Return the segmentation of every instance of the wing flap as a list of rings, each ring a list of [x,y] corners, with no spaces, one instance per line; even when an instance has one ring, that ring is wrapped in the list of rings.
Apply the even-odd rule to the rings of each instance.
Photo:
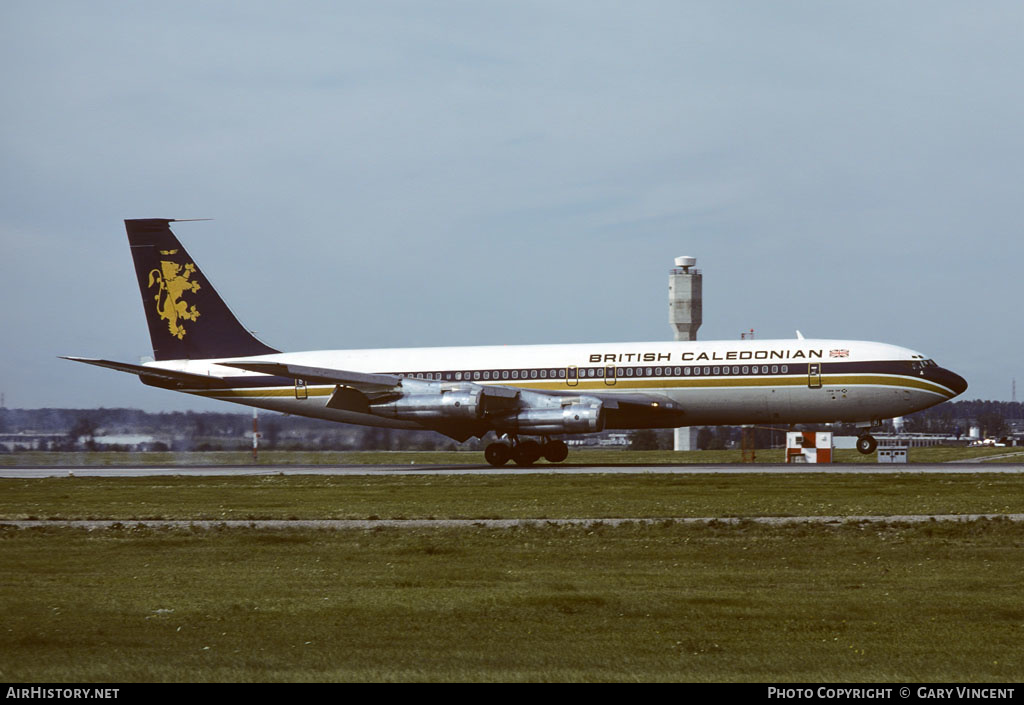
[[[287,363],[234,360],[217,363],[222,365],[260,373],[301,379],[307,382],[337,384],[368,391],[387,391],[401,385],[402,378],[396,375],[357,372],[307,366]]]

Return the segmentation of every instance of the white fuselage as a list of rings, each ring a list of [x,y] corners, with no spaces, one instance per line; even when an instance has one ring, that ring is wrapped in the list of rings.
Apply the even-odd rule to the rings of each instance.
[[[958,395],[957,377],[915,351],[892,345],[860,341],[799,339],[795,340],[709,341],[311,351],[257,356],[250,360],[372,373],[383,373],[452,383],[466,381],[485,386],[498,385],[569,395],[594,394],[605,398],[640,393],[668,398],[684,408],[685,425],[755,424],[759,423],[872,422],[921,410]],[[336,385],[310,385],[217,364],[219,360],[172,360],[147,363],[147,366],[231,379],[229,389],[183,390],[198,395],[289,413],[358,424],[402,428],[421,428],[416,422],[328,408],[326,404]],[[628,419],[616,427],[629,428]]]

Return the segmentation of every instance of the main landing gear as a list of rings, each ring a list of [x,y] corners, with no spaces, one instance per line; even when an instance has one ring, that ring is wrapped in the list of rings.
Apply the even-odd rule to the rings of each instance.
[[[542,457],[552,463],[562,462],[568,456],[568,447],[564,441],[544,438],[543,443],[533,440],[521,440],[515,435],[509,437],[508,441],[499,441],[489,444],[484,451],[485,458],[490,465],[497,467],[503,466],[510,460],[521,466],[529,466],[536,462]]]

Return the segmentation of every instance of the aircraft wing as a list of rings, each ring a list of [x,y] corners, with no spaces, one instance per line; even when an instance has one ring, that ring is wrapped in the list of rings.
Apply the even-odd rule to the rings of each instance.
[[[372,403],[399,397],[406,393],[422,393],[452,386],[477,389],[499,409],[534,406],[538,397],[555,402],[560,397],[587,397],[601,401],[606,409],[629,415],[640,414],[646,418],[664,420],[670,417],[682,423],[683,410],[681,405],[664,395],[643,392],[623,393],[611,393],[606,391],[538,390],[502,385],[482,385],[472,382],[445,382],[412,378],[389,374],[367,373],[278,362],[266,362],[245,360],[219,362],[218,364],[251,371],[303,380],[307,382],[339,385],[328,406],[364,410],[365,399],[354,398],[348,390],[356,390]]]
[[[391,391],[400,386],[403,379],[396,375],[369,373],[314,367],[286,363],[238,360],[221,362],[219,364],[249,371],[304,380],[308,383],[337,384],[355,388],[365,392],[384,392]]]
[[[222,365],[251,371],[303,380],[307,382],[333,384],[357,390],[371,399],[395,395],[399,396],[404,392],[420,391],[445,384],[439,381],[420,380],[388,374],[370,373],[306,366],[287,363],[237,360],[217,363]],[[517,392],[508,388],[482,387],[485,396],[504,398],[516,398]],[[470,383],[455,383],[461,385],[481,386]]]

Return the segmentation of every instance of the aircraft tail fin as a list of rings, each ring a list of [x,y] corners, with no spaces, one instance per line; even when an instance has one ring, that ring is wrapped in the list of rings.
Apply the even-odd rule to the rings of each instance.
[[[260,355],[280,352],[261,342],[239,322],[169,228],[170,219],[133,219],[125,222],[156,360],[181,359],[203,359]]]

